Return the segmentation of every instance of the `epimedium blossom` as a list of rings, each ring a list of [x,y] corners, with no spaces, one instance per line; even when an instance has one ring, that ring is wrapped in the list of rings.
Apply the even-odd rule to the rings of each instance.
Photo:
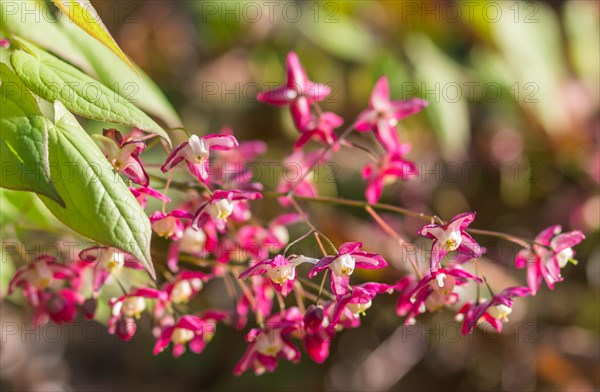
[[[151,227],[154,232],[161,237],[177,240],[181,239],[184,233],[184,226],[183,219],[191,220],[194,217],[189,212],[180,209],[176,209],[166,213],[159,211],[155,211],[150,217]]]
[[[79,254],[79,258],[83,263],[93,264],[92,290],[94,295],[98,293],[110,276],[118,275],[124,267],[137,270],[144,270],[144,266],[133,256],[116,248],[101,246],[92,246],[82,250]]]
[[[275,315],[266,320],[264,329],[254,328],[246,335],[246,340],[250,343],[242,357],[234,369],[234,374],[239,375],[253,367],[256,376],[262,374],[266,371],[273,372],[276,368],[278,359],[280,358],[295,362],[299,361],[301,354],[298,348],[293,345],[291,341],[291,334],[301,329],[303,320],[303,316],[297,307],[290,307],[282,314]]]
[[[318,259],[309,258],[304,256],[292,256],[288,258],[281,255],[276,255],[273,259],[269,259],[258,262],[240,274],[239,279],[244,279],[251,276],[258,275],[266,275],[270,280],[276,290],[285,296],[291,292],[294,286],[296,275],[296,267],[301,264],[306,262],[314,264]]]
[[[175,277],[172,281],[167,284],[164,290],[168,295],[168,300],[172,303],[176,304],[189,302],[203,287],[205,282],[212,278],[213,274],[208,274],[200,271],[182,270]]]
[[[241,295],[236,305],[235,320],[234,324],[237,329],[242,329],[246,326],[248,313],[250,310],[258,317],[262,319],[271,314],[274,292],[273,285],[270,280],[265,278],[261,275],[255,275],[250,277],[250,285],[249,289],[252,295],[250,300],[247,295]]]
[[[482,284],[481,278],[475,276],[459,268],[445,269],[441,268],[432,271],[415,284],[410,284],[410,281],[402,280],[395,286],[395,290],[403,292],[402,293],[397,304],[397,313],[401,316],[406,316],[406,324],[410,325],[415,323],[415,317],[426,311],[436,311],[445,306],[454,304],[458,302],[459,298],[458,294],[454,292],[455,287],[467,284],[469,280]]]
[[[34,298],[29,296],[36,294],[40,291],[50,287],[55,280],[63,280],[75,278],[77,274],[75,270],[67,266],[57,262],[55,256],[45,255],[40,255],[32,262],[19,268],[9,283],[8,292],[9,296],[18,287],[22,287],[26,296],[31,302],[35,302]]]
[[[121,172],[128,177],[131,181],[144,187],[148,187],[149,183],[149,178],[144,168],[139,156],[146,146],[144,142],[134,140],[130,137],[124,138],[118,130],[114,129],[103,129],[103,135],[93,135],[94,140],[99,144],[100,149],[111,164],[116,172]]]
[[[379,294],[386,293],[390,294],[394,291],[394,286],[381,283],[372,282],[368,282],[357,286],[353,286],[343,294],[337,296],[331,320],[328,328],[331,330],[336,327],[344,316],[359,323],[360,315],[364,314],[372,305],[372,300]]]
[[[524,297],[532,294],[532,291],[526,287],[510,287],[497,294],[493,295],[489,300],[483,301],[479,304],[475,304],[468,302],[456,313],[455,320],[463,322],[461,333],[465,335],[473,331],[477,324],[483,321],[487,322],[500,333],[502,330],[503,322],[508,322],[508,316],[512,311],[513,302],[512,298],[517,297]]]
[[[282,214],[272,221],[265,227],[258,225],[246,225],[239,229],[237,236],[237,241],[243,250],[247,252],[254,258],[258,260],[264,259],[268,257],[269,252],[274,253],[279,252],[289,241],[289,233],[286,226],[296,223],[300,220],[300,215],[296,213],[289,213],[287,214]]]
[[[373,130],[377,139],[384,148],[390,153],[395,153],[401,148],[401,144],[398,135],[396,127],[399,121],[413,114],[417,113],[427,106],[427,101],[417,98],[401,101],[390,101],[389,83],[386,76],[382,76],[376,84],[371,95],[370,104],[370,108],[363,111],[358,117],[355,124],[355,129],[360,132],[364,132]]]
[[[157,355],[165,349],[171,342],[173,345],[173,357],[178,358],[186,351],[186,344],[191,351],[197,354],[201,353],[207,344],[215,334],[217,322],[221,321],[229,317],[228,312],[218,311],[205,311],[201,316],[187,315],[180,317],[174,325],[170,325],[163,328],[153,350],[154,355]]]
[[[575,254],[572,248],[585,239],[584,235],[581,231],[577,230],[561,234],[562,228],[559,224],[547,228],[538,234],[535,239],[535,242],[530,249],[524,249],[519,252],[515,259],[515,265],[519,268],[527,267],[527,283],[533,294],[536,294],[543,278],[550,289],[554,289],[554,284],[563,280],[561,273],[561,269],[565,267],[569,262],[576,263],[573,258]]]
[[[277,106],[290,106],[291,113],[296,126],[300,129],[304,129],[311,118],[311,107],[312,103],[324,100],[329,94],[331,90],[328,86],[310,81],[297,56],[294,52],[289,52],[286,60],[287,76],[286,84],[275,89],[259,93],[257,99],[261,102]]]
[[[326,269],[330,269],[331,287],[334,294],[338,295],[342,295],[346,293],[349,282],[349,276],[354,272],[355,268],[372,269],[378,269],[388,266],[387,262],[378,254],[370,253],[360,250],[363,244],[359,242],[348,242],[341,245],[338,250],[338,254],[334,256],[326,256],[317,262],[309,274],[309,278],[313,277],[318,273]]]
[[[336,140],[334,129],[340,127],[344,122],[343,118],[332,112],[324,112],[319,114],[312,114],[309,120],[305,122],[302,127],[298,129],[301,135],[294,145],[294,148],[298,149],[302,147],[311,140],[317,140],[327,146],[333,144]]]
[[[310,358],[317,363],[322,363],[328,358],[331,342],[335,334],[335,330],[327,328],[329,321],[325,310],[323,306],[310,305],[306,310],[303,320],[304,324],[304,333],[302,337],[303,347]],[[329,309],[333,309],[330,305]]]
[[[199,229],[207,220],[211,219],[216,225],[217,229],[221,232],[225,230],[225,226],[228,218],[234,212],[235,204],[241,201],[259,199],[263,196],[257,192],[248,192],[237,190],[217,190],[211,195],[210,199],[202,203],[194,215],[192,225],[193,229]]]
[[[145,208],[147,204],[147,197],[149,196],[166,203],[171,202],[171,200],[169,197],[150,187],[141,187],[135,188],[130,186],[129,189],[138,202],[142,208]]]
[[[165,173],[184,161],[191,173],[202,182],[206,182],[208,178],[209,160],[210,150],[229,150],[238,146],[238,143],[234,136],[225,134],[212,134],[201,137],[192,134],[187,141],[181,144],[171,151],[160,171]]]
[[[445,224],[433,224],[427,225],[420,229],[418,234],[433,240],[430,263],[430,268],[433,270],[438,268],[442,259],[450,252],[456,251],[457,255],[453,260],[459,263],[462,263],[481,256],[483,253],[483,249],[466,231],[467,227],[475,220],[475,213],[463,213],[458,215]]]
[[[411,146],[407,144],[401,144],[399,153],[387,154],[378,163],[372,162],[363,168],[362,174],[363,178],[367,180],[367,185],[365,193],[366,200],[370,203],[376,203],[380,199],[385,185],[398,179],[405,180],[420,173],[416,164],[403,158],[404,155],[410,151]]]
[[[111,309],[111,314],[108,321],[108,333],[115,334],[122,340],[128,341],[132,338],[136,331],[135,319],[139,319],[141,315],[146,309],[146,299],[156,300],[164,302],[168,300],[168,296],[166,292],[150,288],[139,288],[118,298],[112,298],[109,302]]]
[[[319,150],[306,153],[303,150],[297,149],[284,160],[284,171],[277,188],[277,192],[286,194],[293,190],[294,194],[301,196],[314,197],[318,195],[313,176],[313,172],[308,173],[314,166],[321,163],[326,159]],[[288,197],[280,197],[278,200],[282,206],[288,208],[291,203]]]

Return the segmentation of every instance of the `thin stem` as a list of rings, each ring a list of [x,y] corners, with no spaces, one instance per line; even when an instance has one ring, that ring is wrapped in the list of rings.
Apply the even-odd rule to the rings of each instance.
[[[294,291],[295,297],[298,307],[302,314],[306,313],[305,312],[304,300],[302,299],[306,296],[305,295],[304,291],[300,282],[296,281],[294,284]]]
[[[299,276],[297,279],[299,281],[304,285],[310,287],[316,291],[321,290],[322,290],[322,294],[326,296],[331,299],[335,299],[335,296],[327,290],[323,289],[318,285],[314,283],[308,279]]]
[[[285,304],[282,295],[277,291],[275,291],[275,294],[277,299],[281,317],[283,318],[285,314]]]
[[[323,292],[324,286],[326,279],[327,275],[325,272],[322,278],[318,293],[315,303],[317,306],[319,303],[319,301]]]
[[[343,140],[340,144],[346,147],[358,149],[364,152],[368,155],[371,160],[377,163],[380,161],[380,157],[368,148],[355,143],[347,140]]]
[[[312,234],[316,232],[312,229],[300,237],[288,244],[284,250],[283,255],[285,257],[289,249],[294,245],[298,243],[306,238]]]
[[[382,219],[380,215],[375,212],[371,206],[367,206],[365,209],[371,216],[382,228],[387,233],[398,242],[400,246],[404,249],[407,243],[407,241],[395,231]],[[420,280],[423,276],[415,261],[410,253],[411,252],[405,252],[406,258],[417,275]]]

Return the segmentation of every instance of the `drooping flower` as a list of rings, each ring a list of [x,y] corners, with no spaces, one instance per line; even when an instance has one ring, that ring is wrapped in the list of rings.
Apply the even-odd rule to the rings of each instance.
[[[27,298],[30,299],[30,303],[36,303],[35,299],[29,295],[48,288],[56,279],[60,280],[73,279],[76,275],[76,271],[63,264],[57,263],[55,256],[45,255],[40,255],[32,262],[18,269],[9,283],[8,294],[12,294],[17,287],[22,287]]]
[[[169,301],[176,304],[189,302],[202,288],[205,282],[210,279],[213,275],[197,271],[184,270],[178,273],[175,277],[164,289],[168,296]]]
[[[127,176],[130,180],[144,187],[148,187],[149,183],[149,178],[138,155],[147,147],[143,141],[137,141],[133,140],[129,137],[123,138],[120,132],[115,129],[104,129],[102,135],[93,135],[93,137],[100,146],[101,150],[116,172],[121,172]]]
[[[551,226],[539,233],[535,240],[536,244],[532,245],[532,248],[521,250],[517,255],[515,261],[515,265],[519,268],[527,267],[527,279],[528,285],[534,295],[536,294],[543,278],[550,289],[554,289],[554,284],[563,280],[561,273],[561,269],[565,267],[569,262],[576,263],[573,258],[575,252],[571,249],[585,239],[584,233],[577,230],[565,233],[561,233],[562,227],[560,225]]]
[[[465,335],[473,331],[477,324],[482,321],[486,321],[495,329],[500,333],[502,330],[502,322],[508,322],[508,316],[512,311],[513,302],[511,298],[527,296],[532,294],[531,290],[526,287],[512,287],[504,290],[500,293],[495,295],[490,299],[479,304],[466,303],[457,313],[455,317],[457,321],[464,321],[460,332]]]
[[[108,321],[108,333],[115,334],[122,340],[128,341],[132,338],[136,331],[135,319],[139,319],[142,313],[146,308],[146,299],[158,300],[163,302],[167,300],[168,296],[166,292],[150,288],[139,288],[118,298],[112,298],[109,302],[111,308],[111,315]]]
[[[143,270],[144,266],[133,256],[118,249],[110,247],[100,246],[93,246],[82,250],[79,254],[79,259],[86,263],[94,263],[93,269],[92,288],[94,295],[97,294],[110,276],[118,275],[124,267],[137,270]]]
[[[206,182],[208,177],[209,161],[209,150],[229,150],[238,146],[237,140],[232,135],[213,134],[200,137],[192,134],[188,140],[172,150],[161,169],[164,174],[173,168],[184,160],[190,172],[202,182]]]
[[[257,260],[261,260],[267,258],[269,254],[279,252],[289,242],[289,234],[286,226],[290,225],[299,221],[301,217],[295,213],[291,213],[281,215],[272,221],[266,228],[258,225],[246,225],[239,229],[237,236],[237,240],[240,245],[242,250],[248,252],[250,256]]]
[[[446,269],[440,268],[432,271],[413,286],[407,280],[403,280],[394,288],[402,293],[397,305],[397,313],[402,316],[406,316],[406,324],[410,325],[415,323],[415,317],[427,310],[431,312],[436,311],[444,306],[455,304],[459,299],[458,294],[454,292],[455,286],[460,286],[466,284],[470,280],[480,283],[482,283],[481,279],[459,268]]]
[[[249,288],[252,294],[252,301],[245,295],[241,295],[236,305],[235,321],[234,325],[239,329],[243,329],[246,325],[248,312],[250,310],[258,317],[263,319],[271,314],[274,292],[273,285],[269,279],[265,279],[262,275],[255,275],[250,277],[251,284]]]
[[[343,123],[343,118],[332,112],[325,112],[318,115],[312,114],[310,120],[305,123],[303,127],[298,129],[301,135],[294,145],[294,148],[298,149],[302,147],[311,140],[317,140],[327,146],[332,145],[336,140],[334,129],[340,127]]]
[[[234,374],[239,375],[253,367],[255,374],[259,375],[267,371],[272,372],[276,369],[278,357],[294,362],[298,362],[301,355],[299,350],[291,342],[291,334],[296,331],[300,330],[302,326],[303,317],[300,311],[295,307],[287,308],[283,315],[278,314],[273,316],[266,321],[264,329],[253,328],[247,335],[246,339],[249,343],[248,348],[234,369]]]
[[[330,345],[335,333],[333,329],[326,328],[329,324],[324,308],[321,306],[310,305],[307,309],[304,316],[304,334],[302,338],[303,346],[309,357],[318,363],[323,363],[329,355],[329,351]]]
[[[348,242],[341,245],[336,256],[327,256],[318,261],[309,274],[309,278],[313,277],[318,273],[326,269],[330,269],[331,285],[333,293],[337,295],[342,295],[346,293],[349,282],[349,277],[353,272],[355,268],[372,269],[379,269],[387,266],[387,263],[380,255],[361,251],[362,243],[358,242]]]
[[[287,71],[287,79],[286,84],[275,89],[259,93],[257,99],[261,102],[277,106],[290,106],[292,116],[296,125],[300,129],[305,128],[306,124],[311,118],[311,110],[310,108],[312,103],[321,101],[327,97],[330,92],[330,88],[325,85],[312,82],[309,80],[297,56],[294,52],[290,52],[287,57],[286,63]]]
[[[417,113],[427,106],[427,101],[415,98],[403,101],[390,101],[389,85],[387,77],[384,76],[379,79],[374,88],[371,97],[370,104],[370,108],[363,111],[356,120],[355,127],[359,132],[374,131],[375,135],[383,147],[390,153],[395,153],[401,148],[401,144],[398,135],[396,127],[399,121],[413,114]]]
[[[253,200],[262,198],[261,194],[257,192],[247,192],[236,190],[231,190],[227,191],[223,190],[217,190],[212,195],[210,199],[200,205],[193,218],[192,227],[196,229],[200,228],[208,219],[212,219],[215,223],[219,231],[224,231],[227,220],[234,210],[234,206],[237,202],[245,200]]]
[[[149,196],[159,200],[167,203],[172,201],[170,198],[156,190],[150,187],[141,187],[135,188],[130,186],[129,189],[138,202],[142,208],[145,208],[147,204],[147,197]]]
[[[347,317],[359,320],[360,315],[372,306],[372,301],[376,295],[384,293],[392,294],[395,286],[379,283],[369,282],[363,284],[351,287],[351,290],[345,290],[344,295],[338,295],[335,305],[330,323],[328,328],[331,330],[337,326],[345,312]]]
[[[285,296],[290,293],[294,286],[296,275],[296,268],[298,265],[306,262],[315,264],[318,260],[302,256],[294,256],[287,258],[281,255],[277,255],[272,259],[264,260],[255,264],[240,274],[239,279],[244,279],[251,276],[258,275],[266,275],[272,283],[274,288]]]
[[[313,172],[308,173],[315,165],[319,164],[325,160],[327,156],[323,156],[319,150],[306,153],[302,150],[297,149],[288,157],[284,161],[284,172],[276,190],[281,193],[287,193],[293,190],[295,195],[310,197],[314,197],[318,195],[313,178]],[[292,202],[286,197],[280,197],[279,201],[282,206],[288,208]]]
[[[181,219],[186,219],[191,220],[194,216],[185,210],[175,209],[166,214],[160,211],[155,211],[152,216],[150,216],[151,227],[156,234],[162,237],[177,240],[181,239],[184,233],[184,224]]]
[[[454,261],[462,263],[481,256],[483,253],[483,249],[466,231],[467,227],[475,220],[475,213],[463,213],[458,215],[445,224],[435,224],[427,225],[419,230],[419,235],[433,239],[430,267],[433,270],[438,268],[441,261],[449,252],[458,251]]]
[[[208,311],[199,316],[187,315],[180,317],[174,325],[167,326],[163,328],[153,350],[154,355],[158,355],[161,352],[171,343],[173,344],[173,357],[178,358],[185,352],[187,344],[191,351],[197,354],[201,353],[204,349],[206,345],[212,338],[216,332],[216,323],[229,317],[228,312],[216,311]]]
[[[419,173],[416,163],[403,159],[404,154],[410,151],[411,146],[403,143],[400,147],[400,153],[392,154],[387,154],[382,158],[381,162],[375,163],[371,163],[363,168],[362,175],[367,181],[367,186],[365,194],[366,198],[369,203],[374,203],[378,202],[380,198],[385,185],[398,179],[405,180]]]

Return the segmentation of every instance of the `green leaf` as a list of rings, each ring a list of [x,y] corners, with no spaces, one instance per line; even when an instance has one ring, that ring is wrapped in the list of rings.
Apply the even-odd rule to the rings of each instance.
[[[2,107],[0,121],[0,163],[1,167],[0,180],[0,187],[17,190],[31,191],[48,196],[59,204],[64,205],[50,179],[50,172],[48,162],[48,134],[44,120],[33,96],[6,64],[0,62],[0,97]]]
[[[61,102],[72,112],[86,118],[133,127],[137,127],[148,132],[158,134],[170,143],[169,137],[161,127],[131,102],[94,79],[88,76],[76,68],[54,56],[20,39],[15,41],[24,49],[15,50],[11,55],[11,63],[16,73],[32,92],[50,102]]]
[[[54,4],[71,20],[93,37],[103,44],[113,52],[135,71],[134,66],[120,48],[113,38],[90,2],[86,0],[53,0]]]
[[[51,10],[44,1],[29,0],[23,3],[23,7],[12,6],[0,7],[0,18],[9,33],[16,36],[21,37],[57,55],[90,75],[94,76],[106,86],[127,98],[138,107],[147,113],[158,118],[171,128],[182,127],[182,122],[175,110],[157,85],[140,69],[136,67],[138,75],[115,54],[109,49],[66,18],[53,19]],[[22,23],[30,20],[36,23]]]
[[[117,248],[133,255],[142,263],[154,279],[155,273],[150,254],[151,229],[149,220],[143,210],[120,177],[114,173],[112,168],[91,138],[80,125],[72,114],[60,103],[55,103],[55,123],[48,126],[51,176],[59,193],[65,202],[66,208],[60,206],[48,198],[41,196],[42,201],[59,220],[80,234],[104,245]]]

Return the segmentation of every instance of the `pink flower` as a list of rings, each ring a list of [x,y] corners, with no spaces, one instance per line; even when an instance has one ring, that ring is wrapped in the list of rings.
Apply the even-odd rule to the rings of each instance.
[[[278,314],[270,318],[266,321],[264,329],[253,328],[247,335],[246,339],[250,344],[240,360],[234,369],[234,374],[239,375],[253,367],[255,374],[259,375],[267,371],[272,372],[276,369],[278,357],[294,362],[298,362],[301,355],[299,349],[292,344],[290,335],[301,328],[303,319],[302,315],[297,307],[287,308],[283,316]]]
[[[372,301],[377,294],[386,293],[390,294],[394,291],[394,286],[380,283],[368,282],[357,286],[353,286],[351,290],[342,295],[337,297],[331,320],[328,329],[333,330],[339,323],[345,311],[347,317],[358,321],[361,314],[364,314],[372,305]]]
[[[239,299],[236,306],[236,317],[235,324],[236,328],[240,329],[244,328],[247,322],[247,315],[249,310],[250,310],[259,317],[263,318],[271,314],[271,311],[273,303],[273,284],[268,280],[259,275],[250,277],[251,285],[250,289],[252,294],[253,301],[251,303],[246,295],[242,295]]]
[[[189,271],[185,270],[180,272],[164,289],[168,296],[169,301],[176,304],[189,302],[202,288],[205,282],[209,280],[212,276],[211,274],[207,274],[199,271]]]
[[[139,270],[144,270],[143,265],[133,256],[115,248],[100,246],[93,246],[82,250],[79,254],[80,260],[86,263],[95,263],[94,267],[92,287],[94,295],[98,293],[109,277],[119,274],[123,267]]]
[[[420,229],[418,234],[433,240],[431,256],[431,270],[437,269],[442,259],[450,252],[457,251],[456,262],[462,263],[481,256],[483,253],[483,249],[465,230],[475,220],[475,213],[463,213],[456,216],[446,224],[440,225],[435,224],[427,225]]]
[[[536,294],[543,278],[550,289],[554,289],[554,284],[563,280],[560,270],[570,262],[576,263],[573,259],[575,252],[571,249],[585,239],[584,233],[577,230],[566,233],[560,233],[562,229],[559,225],[551,226],[539,233],[535,240],[535,242],[544,246],[534,244],[531,249],[523,249],[516,256],[515,263],[518,268],[523,268],[527,265],[527,277],[528,285],[534,295]]]
[[[353,272],[355,268],[374,269],[382,268],[387,266],[387,262],[379,255],[365,252],[360,250],[362,243],[358,242],[348,242],[341,245],[337,256],[327,256],[318,261],[309,274],[309,278],[313,277],[318,273],[326,269],[330,269],[331,286],[333,293],[337,295],[342,295],[346,293],[349,282],[349,277]]]
[[[284,169],[285,171],[276,190],[281,193],[287,193],[293,190],[296,195],[309,197],[313,197],[317,196],[317,191],[313,179],[313,172],[305,174],[319,163],[323,162],[326,157],[321,157],[321,151],[314,151],[309,153],[305,153],[301,150],[295,150],[284,162]],[[290,200],[285,197],[280,197],[279,201],[281,205],[287,208],[290,206]]]
[[[192,135],[188,140],[172,150],[161,169],[164,174],[170,170],[181,162],[185,161],[190,172],[202,182],[206,182],[208,177],[209,155],[209,150],[229,150],[238,146],[237,140],[231,135],[210,134],[200,138],[196,135]]]
[[[139,288],[118,298],[114,298],[110,300],[109,304],[112,308],[110,317],[108,321],[108,331],[111,335],[116,333],[119,338],[126,341],[130,340],[136,332],[136,328],[135,319],[139,319],[142,313],[146,308],[146,299],[158,300],[163,302],[168,299],[168,295],[163,291],[150,288]]]
[[[513,297],[521,297],[533,294],[530,289],[526,287],[512,287],[504,290],[500,293],[493,296],[492,298],[477,305],[471,303],[467,303],[457,312],[456,321],[464,321],[461,330],[463,335],[470,333],[481,320],[486,321],[500,333],[502,330],[502,321],[507,322],[508,316],[512,311]]]
[[[179,254],[183,253],[192,255],[196,257],[200,257],[205,255],[210,251],[214,251],[218,244],[218,235],[215,225],[210,221],[206,221],[202,227],[203,228],[194,229],[190,224],[185,227],[182,237],[178,240],[171,243],[169,247],[167,258],[167,265],[170,270],[174,272],[178,271]]]
[[[289,242],[289,234],[286,226],[298,222],[300,218],[299,214],[292,213],[288,214],[284,214],[273,220],[266,228],[256,225],[248,225],[244,226],[238,231],[237,240],[243,250],[247,252],[255,259],[259,260],[267,258],[269,254],[279,252]]]
[[[161,237],[168,238],[174,240],[178,240],[182,238],[184,231],[184,225],[181,219],[186,219],[190,220],[194,217],[186,211],[178,209],[175,209],[166,214],[160,211],[155,211],[150,218],[151,226],[154,232]]]
[[[332,145],[336,140],[334,129],[340,127],[343,123],[343,119],[335,113],[329,112],[325,112],[319,115],[311,115],[310,120],[306,122],[302,128],[299,128],[301,135],[294,145],[294,148],[300,148],[312,139],[318,140],[326,145]]]
[[[415,324],[415,317],[427,310],[432,312],[437,310],[444,306],[456,303],[459,299],[458,294],[454,293],[455,286],[464,285],[470,280],[482,283],[481,279],[459,268],[447,269],[439,269],[432,271],[414,286],[405,280],[400,281],[395,287],[396,290],[403,292],[399,300],[397,307],[397,313],[402,316],[406,316],[406,325]]]
[[[303,321],[305,330],[302,340],[303,346],[309,357],[317,363],[322,363],[328,358],[330,345],[336,330],[325,328],[328,323],[324,308],[321,306],[310,305],[306,310]]]
[[[419,173],[418,169],[415,163],[402,158],[402,156],[410,150],[411,146],[403,143],[400,147],[402,154],[386,154],[379,163],[371,163],[363,168],[362,175],[367,181],[367,186],[365,196],[369,203],[377,203],[381,196],[384,185],[397,179],[405,180]]]
[[[150,187],[138,187],[140,188],[129,187],[129,189],[140,205],[145,208],[147,204],[147,196],[149,196],[164,202],[171,202],[170,198],[156,190]]]
[[[116,172],[121,172],[127,176],[130,180],[145,187],[149,186],[149,178],[138,155],[146,148],[145,142],[130,140],[130,137],[123,138],[120,132],[115,129],[104,129],[103,136],[94,134],[93,138],[100,144],[100,148],[109,162],[112,164]]]
[[[325,85],[312,82],[309,80],[297,56],[294,52],[290,52],[287,57],[286,63],[287,69],[287,79],[286,84],[273,90],[259,93],[257,99],[261,102],[277,106],[284,106],[289,105],[291,110],[292,116],[297,127],[302,129],[310,119],[310,107],[312,103],[321,101],[327,97],[330,92],[330,88]]]
[[[228,313],[217,311],[209,311],[200,316],[186,315],[180,317],[175,325],[167,326],[162,330],[153,350],[154,355],[158,355],[161,352],[171,343],[173,343],[173,357],[178,358],[186,351],[186,343],[192,352],[198,354],[202,352],[207,344],[215,334],[217,322],[223,320],[228,317]]]
[[[406,117],[419,112],[423,108],[427,106],[427,101],[415,98],[404,101],[390,101],[389,85],[387,77],[384,76],[379,79],[374,88],[371,97],[370,104],[370,108],[362,112],[356,121],[355,127],[358,131],[362,132],[374,130],[376,136],[380,143],[388,152],[393,153],[397,152],[401,147],[396,128],[397,123]]]
[[[231,190],[227,191],[223,190],[217,190],[212,195],[210,199],[200,205],[193,218],[192,227],[197,230],[209,219],[212,219],[215,223],[219,231],[223,232],[228,218],[234,211],[234,206],[237,202],[245,200],[251,200],[263,198],[261,194],[257,192],[247,192],[236,190]]]
[[[39,306],[35,307],[34,325],[41,325],[46,323],[49,318],[56,323],[71,323],[74,319],[77,313],[78,307],[83,304],[84,300],[83,296],[75,290],[68,288],[63,288],[57,291],[51,291],[45,290],[39,292]]]
[[[239,279],[244,279],[251,276],[260,275],[266,275],[271,281],[274,288],[285,296],[291,292],[294,286],[296,276],[296,272],[295,268],[300,264],[305,262],[316,263],[317,259],[308,258],[304,256],[294,256],[287,258],[281,255],[277,255],[273,258],[256,263],[240,274]]]

